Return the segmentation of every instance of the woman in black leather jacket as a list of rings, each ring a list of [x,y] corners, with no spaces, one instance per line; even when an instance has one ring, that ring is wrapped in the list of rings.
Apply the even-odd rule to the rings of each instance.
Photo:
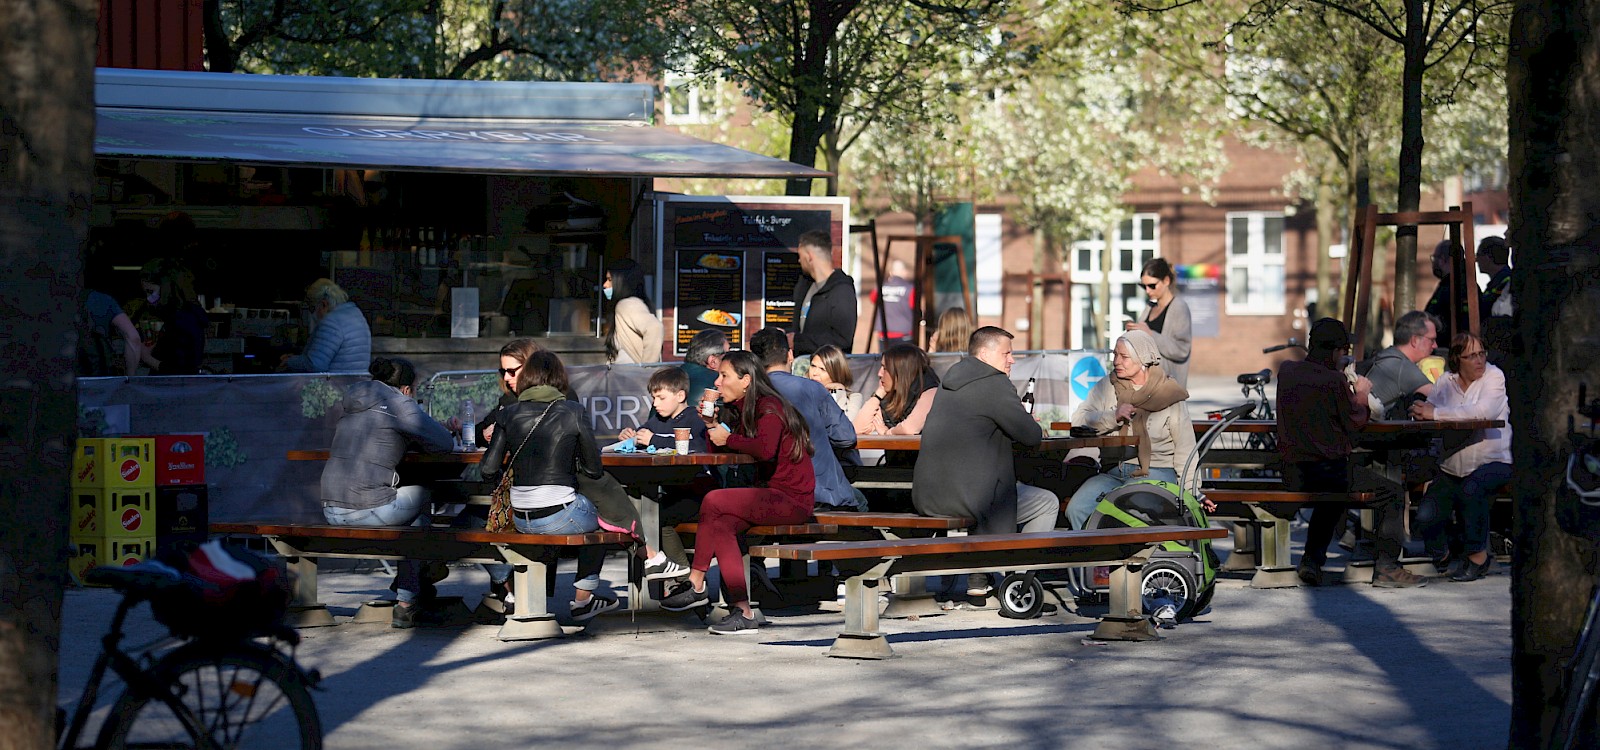
[[[577,491],[579,474],[598,479],[603,474],[599,448],[590,427],[590,418],[582,406],[565,398],[568,383],[563,364],[553,352],[541,351],[530,353],[516,376],[517,403],[500,410],[489,446],[479,465],[486,480],[496,482],[502,470],[514,470],[511,493],[514,526],[521,532],[532,534],[577,534],[599,530],[599,515],[590,500]],[[580,548],[575,595],[570,611],[574,620],[584,621],[618,606],[617,598],[597,592],[605,551],[600,547],[590,546]]]

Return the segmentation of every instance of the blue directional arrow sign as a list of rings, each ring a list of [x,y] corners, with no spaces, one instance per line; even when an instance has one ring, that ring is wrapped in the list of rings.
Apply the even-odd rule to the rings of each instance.
[[[1071,387],[1075,396],[1079,399],[1086,399],[1094,385],[1106,376],[1106,371],[1099,358],[1095,356],[1084,356],[1072,368],[1070,376]]]

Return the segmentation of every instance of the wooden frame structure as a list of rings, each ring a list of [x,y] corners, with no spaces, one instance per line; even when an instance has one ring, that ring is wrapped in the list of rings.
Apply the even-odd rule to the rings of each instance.
[[[1464,202],[1459,206],[1436,212],[1378,213],[1375,205],[1368,205],[1357,209],[1348,256],[1349,265],[1346,271],[1345,292],[1342,302],[1344,320],[1355,337],[1351,354],[1358,360],[1363,358],[1373,271],[1371,260],[1378,226],[1448,226],[1449,238],[1462,249],[1462,268],[1468,275],[1476,272],[1476,248],[1473,232],[1473,212],[1471,202]],[[1467,292],[1468,329],[1475,335],[1479,334],[1478,296]],[[1460,287],[1452,282],[1448,290],[1450,311],[1458,310],[1462,300],[1455,299]]]
[[[915,338],[920,339],[919,345],[926,350],[931,342],[927,322],[938,319],[933,290],[935,285],[933,275],[935,260],[933,256],[935,247],[941,244],[954,245],[964,305],[970,319],[976,324],[976,317],[965,258],[963,238],[957,235],[889,235],[880,251],[874,224],[851,228],[852,233],[869,230],[872,234],[873,258],[877,291],[867,342],[863,352],[871,351],[874,342],[881,339],[881,332],[886,331],[886,312],[882,303],[882,289],[887,265],[886,258],[892,256],[892,250],[896,242],[911,242],[915,248],[914,278],[913,282],[920,304],[921,327]]]

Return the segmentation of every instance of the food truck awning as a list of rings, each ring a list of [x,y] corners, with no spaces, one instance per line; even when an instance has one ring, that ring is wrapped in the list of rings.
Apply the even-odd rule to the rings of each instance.
[[[99,157],[418,171],[555,175],[668,177],[805,178],[827,176],[825,172],[651,126],[654,88],[643,84],[489,82],[298,77],[103,69],[96,70],[96,153]]]

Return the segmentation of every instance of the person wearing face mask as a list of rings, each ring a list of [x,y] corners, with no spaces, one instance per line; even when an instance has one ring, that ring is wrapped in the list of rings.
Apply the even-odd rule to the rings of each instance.
[[[194,290],[192,273],[179,260],[167,258],[150,261],[141,270],[140,281],[149,310],[153,311],[161,325],[154,346],[141,354],[141,360],[155,375],[193,375],[199,372],[205,344],[205,329],[209,322],[205,311],[200,305]]]
[[[642,364],[661,361],[664,333],[663,324],[656,315],[646,293],[642,268],[637,263],[629,259],[612,260],[606,273],[602,291],[612,309],[607,323],[606,344],[609,362]]]
[[[279,371],[296,372],[341,372],[360,371],[371,356],[371,332],[364,315],[343,289],[329,279],[318,279],[306,288],[305,304],[317,323],[302,355],[284,356]]]
[[[1144,264],[1141,274],[1141,285],[1148,297],[1148,302],[1137,322],[1126,322],[1124,328],[1128,331],[1142,331],[1154,339],[1166,374],[1180,386],[1186,388],[1192,341],[1192,326],[1190,310],[1186,302],[1176,294],[1175,271],[1165,258],[1154,258]]]

